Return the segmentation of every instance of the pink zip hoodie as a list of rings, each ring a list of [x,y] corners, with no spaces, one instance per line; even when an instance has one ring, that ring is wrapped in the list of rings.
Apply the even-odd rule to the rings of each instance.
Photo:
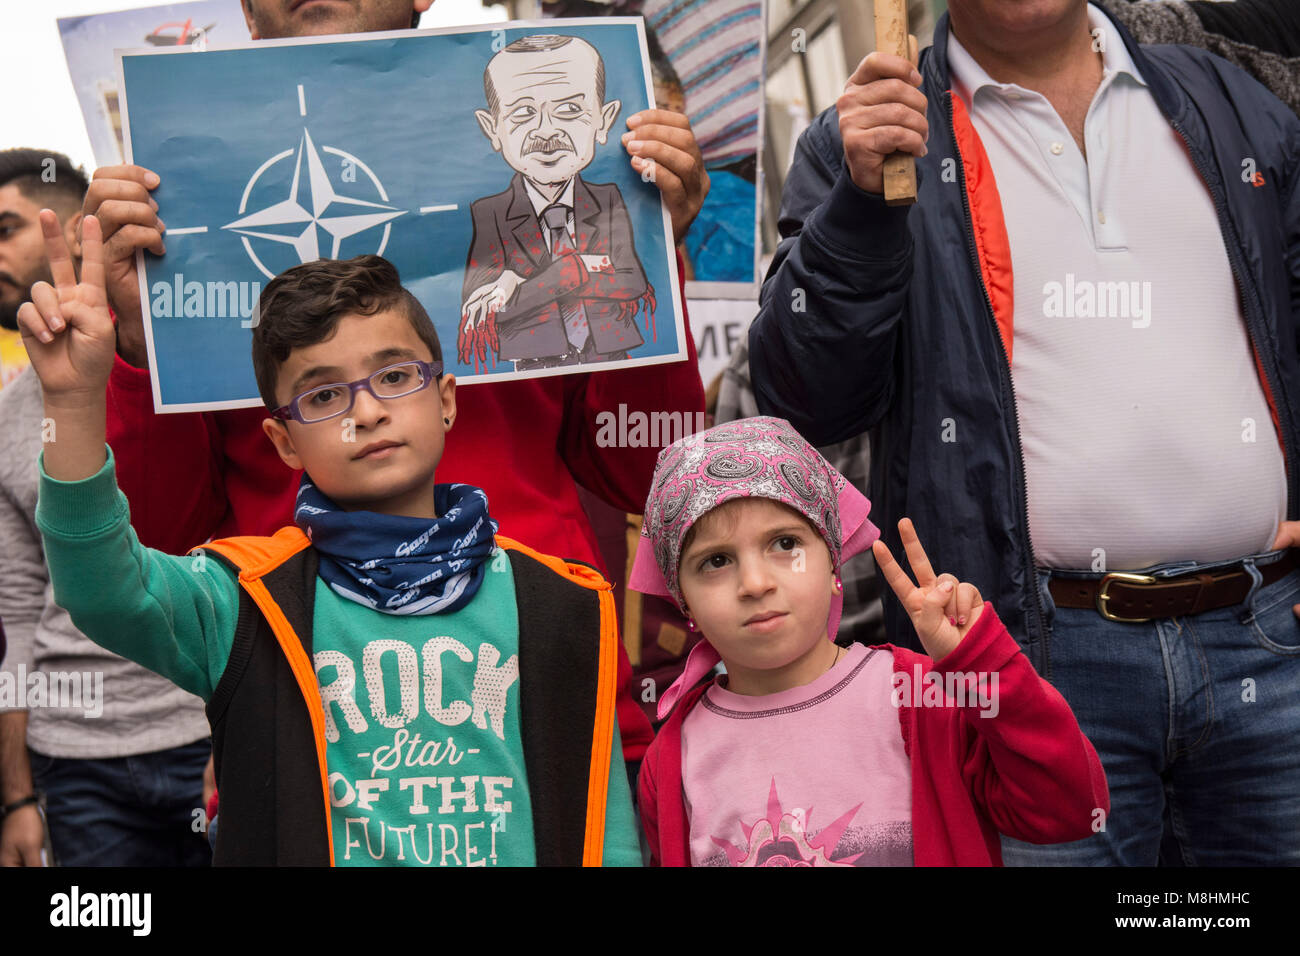
[[[891,645],[899,700],[900,730],[911,767],[913,857],[915,866],[1001,866],[999,832],[1033,844],[1085,839],[1101,829],[1110,810],[1106,778],[1094,748],[1081,731],[1067,703],[1050,684],[1041,679],[987,602],[979,619],[960,644],[937,665],[927,656]],[[638,798],[654,866],[690,866],[689,821],[683,797],[681,759],[681,733],[684,720],[712,682],[687,692],[649,748],[641,769]],[[914,706],[917,679],[930,672],[998,674],[997,716],[981,716],[975,701],[966,705]]]

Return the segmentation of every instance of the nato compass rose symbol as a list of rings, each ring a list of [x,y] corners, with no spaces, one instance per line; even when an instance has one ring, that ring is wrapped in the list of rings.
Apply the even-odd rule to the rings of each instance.
[[[269,268],[256,253],[250,238],[288,246],[301,264],[323,257],[338,258],[342,241],[382,227],[374,253],[382,256],[389,241],[392,221],[410,212],[391,205],[383,184],[368,166],[352,153],[331,146],[317,147],[305,126],[296,148],[285,149],[269,158],[250,177],[241,196],[237,219],[219,228],[239,234],[245,251],[256,267],[270,280],[281,270]],[[381,202],[340,194],[330,180],[323,153],[342,159],[344,171],[351,171],[353,183],[357,169],[368,178]],[[292,174],[287,193],[277,192],[282,198],[250,210],[250,200],[259,182],[270,173],[271,182],[284,176],[283,162],[291,163]],[[420,207],[421,214],[455,210],[456,204]],[[167,230],[169,235],[207,232],[206,226]],[[303,86],[297,85],[300,115],[307,116]],[[270,185],[259,192],[269,193]]]

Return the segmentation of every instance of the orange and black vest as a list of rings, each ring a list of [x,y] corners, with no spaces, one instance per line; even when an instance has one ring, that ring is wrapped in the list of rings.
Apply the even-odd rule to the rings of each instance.
[[[334,866],[323,710],[312,659],[313,609],[319,556],[298,527],[285,527],[271,537],[240,537],[211,542],[201,548],[235,570],[241,587],[238,622],[229,660],[208,704],[221,818],[214,855],[214,865]],[[495,539],[511,561],[519,616],[520,721],[538,865],[601,865],[609,772],[625,772],[609,765],[616,723],[617,626],[612,587],[594,568],[539,553],[499,534]]]

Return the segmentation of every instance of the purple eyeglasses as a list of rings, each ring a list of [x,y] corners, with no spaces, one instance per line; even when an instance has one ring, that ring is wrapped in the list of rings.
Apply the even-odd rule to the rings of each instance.
[[[439,361],[428,363],[417,359],[383,367],[365,378],[348,383],[335,383],[317,386],[296,396],[289,404],[270,411],[271,417],[281,420],[293,419],[302,424],[316,423],[347,414],[354,405],[356,390],[364,388],[378,400],[389,400],[409,395],[427,388],[443,371],[443,364]]]

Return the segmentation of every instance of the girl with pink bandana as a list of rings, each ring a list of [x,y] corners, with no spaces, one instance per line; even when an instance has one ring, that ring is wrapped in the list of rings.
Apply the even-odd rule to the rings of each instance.
[[[654,863],[666,865],[1001,865],[998,833],[1038,844],[1084,839],[1104,828],[1109,802],[1104,771],[1064,699],[1038,675],[975,586],[934,572],[908,519],[899,527],[916,584],[895,561],[867,516],[870,503],[783,420],[759,417],[728,423],[677,441],[658,457],[630,587],[673,599],[704,638],[691,653],[682,677],[659,699],[660,718],[672,711],[642,764],[639,803]],[[892,646],[835,645],[842,606],[839,567],[868,546],[909,615],[928,656]],[[720,660],[727,673],[698,686]]]

